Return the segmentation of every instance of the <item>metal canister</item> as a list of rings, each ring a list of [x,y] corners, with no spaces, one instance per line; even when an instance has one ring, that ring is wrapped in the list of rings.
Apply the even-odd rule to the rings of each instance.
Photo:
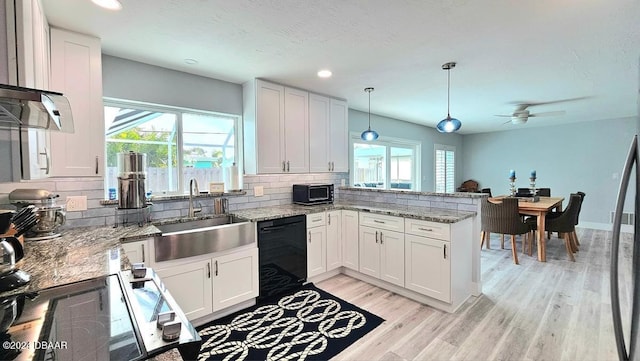
[[[146,195],[145,184],[147,169],[147,155],[144,153],[138,153],[132,152],[118,154],[118,168],[119,172],[118,181],[118,207],[122,209],[133,209],[146,207]]]

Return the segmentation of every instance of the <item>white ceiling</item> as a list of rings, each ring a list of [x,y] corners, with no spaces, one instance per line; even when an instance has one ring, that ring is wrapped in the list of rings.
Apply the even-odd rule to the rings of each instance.
[[[50,25],[97,36],[102,39],[103,53],[172,69],[238,83],[257,77],[347,99],[351,108],[368,111],[368,98],[363,89],[370,86],[376,89],[371,95],[371,109],[374,113],[434,127],[447,113],[447,74],[440,66],[453,60],[459,64],[451,72],[451,115],[461,120],[463,134],[583,121],[637,116],[640,60],[640,0],[548,0],[526,1],[502,0],[322,0],[121,0],[124,9],[116,12],[100,9],[89,0],[42,0]],[[531,113],[564,110],[566,115],[532,118],[524,125],[502,124],[509,119],[493,115],[513,113],[518,102],[544,102],[575,98],[584,99],[529,107]],[[322,68],[332,69],[334,76],[329,79],[319,79],[315,73]],[[185,64],[186,58],[197,59],[196,65]]]

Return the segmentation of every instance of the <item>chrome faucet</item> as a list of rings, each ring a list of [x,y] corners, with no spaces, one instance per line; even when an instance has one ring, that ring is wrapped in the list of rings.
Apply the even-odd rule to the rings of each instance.
[[[203,209],[199,206],[200,207],[194,207],[193,203],[194,203],[193,199],[194,193],[195,191],[195,195],[199,195],[199,190],[197,180],[194,178],[190,180],[190,183],[189,205],[188,216],[190,217],[194,217],[196,213],[203,211],[201,210]]]

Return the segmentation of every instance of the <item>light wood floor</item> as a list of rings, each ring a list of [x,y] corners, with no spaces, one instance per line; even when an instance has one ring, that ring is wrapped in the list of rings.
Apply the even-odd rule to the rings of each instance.
[[[492,250],[482,249],[482,271],[483,295],[470,299],[454,314],[442,312],[342,274],[318,283],[318,287],[374,313],[385,319],[384,323],[335,357],[336,360],[595,360],[618,360],[613,333],[609,287],[610,232],[587,229],[577,229],[581,246],[574,263],[568,260],[563,241],[554,237],[547,242],[547,263],[540,263],[535,258],[521,253],[521,244],[518,243],[520,265],[513,264],[508,241],[504,250],[500,248],[498,236],[492,237]],[[622,260],[624,271],[620,278],[621,284],[630,285],[630,251]],[[623,311],[628,310],[629,288],[621,287],[622,296],[625,300]],[[623,235],[623,250],[629,251],[630,235]]]

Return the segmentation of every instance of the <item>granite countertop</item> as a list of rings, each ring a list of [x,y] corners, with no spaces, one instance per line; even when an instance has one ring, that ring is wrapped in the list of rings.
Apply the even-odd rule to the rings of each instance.
[[[410,218],[425,220],[443,223],[455,223],[474,216],[478,213],[471,211],[462,211],[438,208],[431,208],[390,205],[384,208],[376,208],[364,205],[349,203],[336,203],[334,204],[326,204],[307,206],[294,204],[250,209],[234,211],[232,214],[237,217],[255,222],[291,216],[311,214],[331,210],[339,210],[343,209],[361,211]]]
[[[130,262],[122,250],[121,244],[160,235],[161,231],[151,223],[141,227],[134,226],[118,227],[87,227],[66,229],[60,237],[48,240],[34,241],[26,241],[24,245],[24,258],[17,263],[15,267],[28,273],[32,280],[26,285],[11,291],[0,292],[0,297],[23,292],[33,292],[43,289],[111,274],[130,267]],[[343,209],[361,211],[447,223],[454,223],[475,216],[476,212],[462,211],[434,208],[399,206],[390,205],[384,208],[373,208],[369,206],[345,203],[308,206],[294,204],[234,211],[230,215],[249,221],[255,222],[297,215],[303,215],[331,210],[339,210]],[[225,217],[229,215],[205,215],[200,217],[161,220],[153,223],[157,224],[182,222],[215,217]]]

